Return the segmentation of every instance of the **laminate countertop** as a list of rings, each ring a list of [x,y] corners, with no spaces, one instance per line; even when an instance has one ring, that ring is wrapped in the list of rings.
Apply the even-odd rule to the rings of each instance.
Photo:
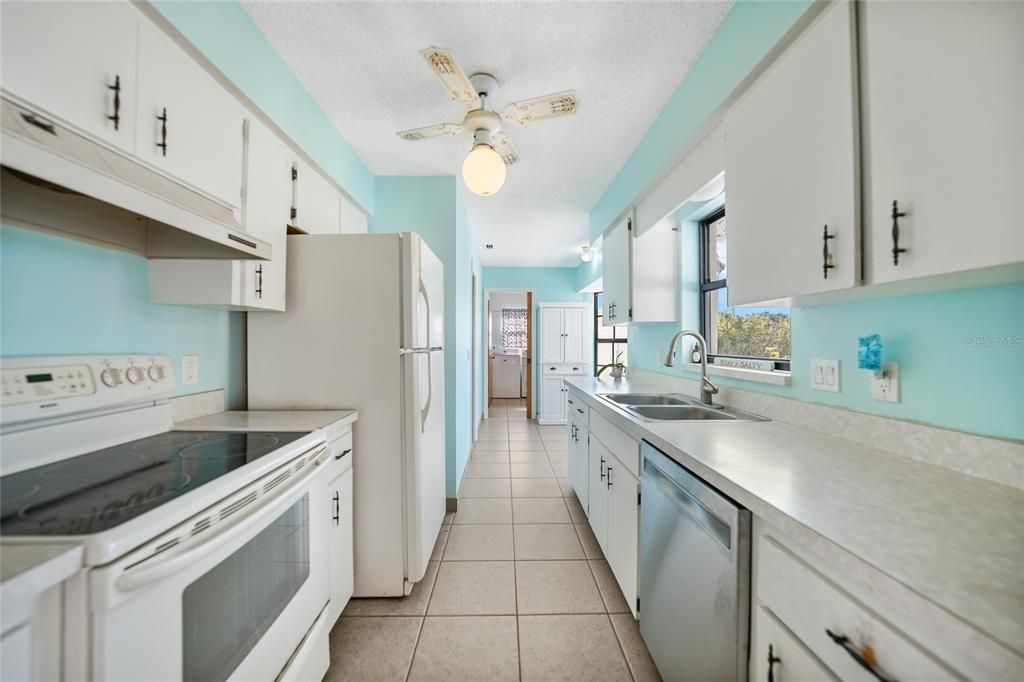
[[[566,383],[578,391],[591,409],[634,437],[650,443],[769,523],[782,527],[797,524],[821,536],[1018,653],[1024,656],[1024,491],[779,422],[645,422],[597,397],[602,393],[665,393],[664,389],[642,381],[609,381],[587,377],[566,378]]]
[[[5,631],[30,619],[36,598],[46,590],[59,584],[79,571],[83,567],[84,551],[83,545],[72,543],[24,544],[14,542],[1,542],[0,547],[0,620]]]

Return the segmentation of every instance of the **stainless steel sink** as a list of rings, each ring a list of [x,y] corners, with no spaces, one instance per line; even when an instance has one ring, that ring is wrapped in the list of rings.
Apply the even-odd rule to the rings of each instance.
[[[601,397],[613,402],[621,405],[638,406],[662,406],[691,405],[693,401],[683,397],[672,395],[646,394],[601,394]]]
[[[735,415],[726,413],[723,408],[707,408],[694,405],[642,405],[638,406],[627,406],[628,410],[645,419],[656,421],[693,421],[716,420],[736,420],[740,418]]]

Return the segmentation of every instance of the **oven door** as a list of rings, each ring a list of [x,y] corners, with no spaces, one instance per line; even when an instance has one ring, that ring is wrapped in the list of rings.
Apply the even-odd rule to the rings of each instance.
[[[327,448],[322,446],[298,464],[295,460],[113,564],[91,571],[93,677],[97,680],[190,680],[216,682],[229,679],[270,680],[279,674],[328,600],[327,545],[327,487],[321,464],[330,457]],[[192,533],[211,520],[202,531]]]

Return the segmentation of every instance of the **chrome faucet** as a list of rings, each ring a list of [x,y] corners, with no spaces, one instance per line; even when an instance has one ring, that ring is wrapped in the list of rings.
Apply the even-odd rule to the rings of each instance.
[[[678,341],[685,336],[692,336],[696,341],[700,355],[701,373],[701,401],[706,405],[713,405],[712,396],[720,390],[709,380],[707,366],[707,347],[706,342],[702,335],[696,331],[690,330],[681,330],[674,335],[668,347],[666,360],[663,364],[667,367],[673,367],[675,363],[675,354]]]

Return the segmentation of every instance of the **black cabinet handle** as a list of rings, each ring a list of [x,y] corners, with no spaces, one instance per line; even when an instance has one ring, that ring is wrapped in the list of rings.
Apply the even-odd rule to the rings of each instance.
[[[340,494],[335,491],[333,499],[334,506],[333,519],[336,525],[340,522]]]
[[[567,399],[568,404],[572,405],[573,404],[574,404],[572,400],[571,399]]]
[[[108,120],[113,121],[115,130],[119,130],[119,125],[120,117],[119,113],[121,104],[120,97],[121,87],[119,75],[115,75],[115,81],[113,85],[107,85],[108,89],[112,90],[114,94],[113,103],[113,115],[107,116]]]
[[[892,213],[891,211],[892,223],[891,233],[893,244],[892,253],[894,266],[898,266],[900,254],[905,253],[908,249],[899,247],[899,237],[900,233],[899,222],[899,218],[906,217],[906,212],[899,211],[897,200],[894,200],[892,206]]]
[[[584,410],[580,408],[576,408],[578,413],[581,414],[585,413],[584,412]]]
[[[33,113],[22,113],[21,116],[25,122],[53,135],[56,135],[55,124]]]
[[[256,267],[256,289],[255,291],[257,298],[262,299],[262,295],[263,273],[262,264],[258,264]]]
[[[768,666],[767,682],[774,682],[774,675],[773,668],[776,663],[781,663],[781,658],[774,656],[773,647],[770,643],[768,650],[768,655],[767,659],[769,668]]]
[[[339,454],[335,455],[335,460],[339,460],[341,459],[352,452],[352,450],[353,449],[349,448],[344,450]]]
[[[605,461],[606,461],[602,456],[600,459],[600,480],[605,480]]]
[[[828,231],[828,226],[825,224],[823,231],[823,275],[826,280],[828,277],[829,270],[834,268],[833,259],[829,251],[828,241],[835,238],[835,235],[830,235]]]
[[[870,673],[873,677],[881,682],[896,682],[895,679],[887,675],[877,667],[877,665],[873,660],[869,660],[852,642],[847,636],[836,633],[831,630],[826,628],[826,633],[835,644],[841,647],[863,668]]]
[[[611,473],[614,467],[606,466],[606,485],[609,490],[612,485],[612,480]]]
[[[162,111],[162,115],[156,117],[158,121],[161,121],[161,141],[157,143],[157,147],[162,149],[162,155],[166,157],[167,149],[167,123],[168,119],[166,106]]]

